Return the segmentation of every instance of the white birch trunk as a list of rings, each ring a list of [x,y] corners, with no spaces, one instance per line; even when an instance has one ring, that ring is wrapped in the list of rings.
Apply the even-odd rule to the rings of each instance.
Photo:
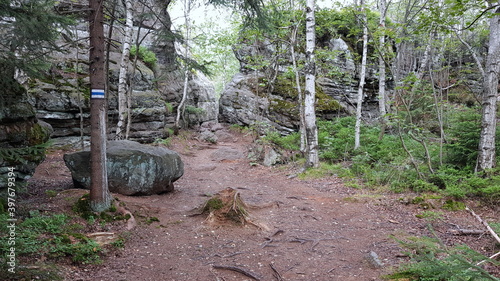
[[[177,113],[174,125],[176,129],[180,128],[180,120],[184,113],[185,104],[187,99],[188,92],[189,76],[189,67],[186,61],[184,72],[185,76],[184,79],[183,94],[180,102],[177,109]],[[184,56],[186,60],[189,56],[190,38],[190,18],[191,4],[191,0],[184,0],[184,8],[185,26],[186,30],[185,43],[185,51]]]
[[[364,26],[363,31],[363,49],[361,66],[360,75],[360,80],[358,90],[358,94],[356,115],[355,134],[355,142],[354,149],[358,149],[360,146],[360,132],[362,112],[363,90],[365,82],[366,70],[367,59],[368,37],[368,30],[366,24],[366,13],[364,9],[364,1],[362,0],[360,4],[361,6],[362,19],[361,22]]]
[[[385,124],[385,117],[387,113],[386,108],[386,95],[385,91],[386,81],[386,69],[384,57],[385,43],[385,28],[386,6],[386,0],[380,0],[379,4],[380,18],[379,22],[379,26],[382,32],[381,32],[379,40],[379,51],[380,49],[379,58],[379,106],[380,120]]]
[[[306,160],[306,167],[316,167],[319,165],[318,146],[318,141],[315,108],[315,72],[316,72],[314,51],[315,53],[315,0],[306,0],[306,64],[304,68],[305,76],[304,107],[304,117],[306,136],[307,147]]]
[[[300,83],[300,79],[299,72],[297,67],[295,51],[295,46],[297,37],[298,27],[300,24],[300,22],[293,26],[292,35],[290,44],[290,48],[293,66],[295,74],[296,85],[298,94],[298,98],[300,119],[300,134],[301,138],[300,147],[300,151],[304,153],[306,150],[306,135],[305,131],[304,108],[304,100],[302,91]]]
[[[125,133],[127,125],[128,119],[129,109],[130,105],[127,98],[128,87],[127,82],[127,77],[130,59],[130,51],[132,38],[133,28],[133,5],[132,0],[125,0],[126,10],[126,22],[124,31],[124,35],[122,53],[120,64],[120,68],[118,86],[118,120],[116,132],[116,139],[122,139],[126,138]],[[139,50],[136,51],[137,55]]]
[[[495,139],[497,113],[498,88],[500,68],[500,8],[496,7],[494,12],[494,16],[490,19],[490,25],[489,46],[485,69],[485,78],[483,84],[483,92],[481,133],[480,138],[476,170],[477,172],[492,168],[496,166]]]

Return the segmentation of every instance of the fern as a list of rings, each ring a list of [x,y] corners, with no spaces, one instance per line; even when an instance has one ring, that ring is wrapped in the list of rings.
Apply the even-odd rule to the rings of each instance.
[[[31,161],[38,161],[42,160],[45,155],[45,150],[51,145],[51,141],[32,146],[17,148],[0,148],[0,163],[5,163],[9,165],[25,164]]]
[[[459,245],[451,247],[445,245],[436,235],[429,225],[430,230],[434,234],[435,238],[425,237],[411,237],[406,239],[409,241],[397,240],[405,249],[410,250],[406,253],[411,257],[411,262],[400,266],[396,273],[387,276],[388,279],[411,278],[411,280],[426,281],[466,281],[473,280],[484,281],[489,280],[496,281],[500,281],[500,279],[492,275],[481,267],[477,265],[480,261],[486,261],[496,265],[500,264],[499,262],[490,259],[464,245]]]

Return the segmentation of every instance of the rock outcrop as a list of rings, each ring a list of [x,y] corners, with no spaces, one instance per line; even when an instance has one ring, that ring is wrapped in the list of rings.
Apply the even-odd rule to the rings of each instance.
[[[135,71],[131,64],[128,70],[128,83],[132,88],[130,139],[142,142],[152,142],[158,138],[167,137],[171,132],[175,119],[177,107],[181,100],[183,91],[184,72],[179,70],[176,61],[175,39],[172,35],[171,41],[158,42],[155,37],[156,32],[152,32],[148,28],[156,30],[163,28],[167,31],[170,27],[169,17],[164,1],[148,0],[146,4],[164,17],[161,25],[156,21],[147,19],[143,22],[135,22],[134,32],[141,32],[141,46],[156,52],[157,61],[154,66],[138,59]],[[51,60],[52,67],[43,79],[29,80],[25,83],[32,97],[31,103],[36,109],[38,119],[48,122],[54,129],[53,138],[80,136],[82,129],[84,135],[89,135],[90,126],[89,121],[89,100],[90,86],[88,74],[88,48],[86,40],[80,40],[77,48],[68,48],[65,53],[56,53]],[[218,99],[213,85],[204,75],[192,72],[188,88],[188,97],[186,114],[182,121],[184,126],[195,126],[207,121],[218,122]],[[121,58],[121,48],[111,46],[109,56],[108,123],[108,131],[111,138],[116,129],[118,114],[118,103],[117,96],[119,69],[119,62]],[[86,20],[82,19],[72,34],[65,34],[60,38],[61,44],[67,44],[66,39],[78,40],[89,37]],[[117,26],[112,38],[120,43],[123,38]],[[143,11],[138,7],[136,11],[139,15]]]
[[[295,131],[299,128],[299,114],[298,101],[295,80],[284,73],[292,67],[290,61],[284,60],[271,71],[273,75],[268,75],[269,69],[263,69],[258,72],[251,70],[249,57],[258,56],[271,59],[275,54],[276,47],[268,42],[259,42],[258,46],[252,45],[239,48],[236,52],[236,56],[240,62],[240,72],[235,75],[222,94],[220,100],[220,120],[225,122],[243,125],[252,125],[266,123],[284,133]],[[316,95],[317,99],[316,108],[318,118],[327,119],[354,114],[357,104],[357,94],[359,81],[357,71],[358,67],[351,49],[346,42],[341,39],[335,38],[321,44],[328,47],[328,52],[335,53],[335,58],[320,63],[324,68],[318,67],[318,72],[316,86]],[[376,70],[372,67],[368,72],[364,91],[363,114],[366,118],[374,118],[378,117],[377,84]],[[276,77],[270,85],[258,86],[270,82],[269,76]],[[290,57],[289,53],[283,57]]]
[[[163,147],[146,145],[131,141],[124,140],[120,141],[109,141],[107,147],[107,162],[109,190],[112,192],[127,195],[147,195],[158,194],[171,191],[174,189],[173,183],[183,175],[184,171],[183,163],[178,154],[173,151]],[[75,187],[90,189],[90,151],[87,150],[64,155],[64,160],[71,173]]]
[[[15,178],[15,187],[21,186],[21,181],[25,180],[31,177],[35,171],[36,166],[45,159],[45,149],[44,144],[48,140],[52,130],[50,125],[37,119],[35,115],[35,110],[29,102],[29,97],[25,89],[15,81],[14,83],[7,85],[0,84],[1,88],[0,111],[0,189],[8,186],[8,178]],[[15,176],[9,176],[9,172],[13,172]]]

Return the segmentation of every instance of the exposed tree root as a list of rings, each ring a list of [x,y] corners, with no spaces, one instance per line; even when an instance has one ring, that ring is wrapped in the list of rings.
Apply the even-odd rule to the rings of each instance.
[[[260,277],[255,274],[241,268],[232,266],[216,265],[212,265],[213,268],[218,269],[222,269],[234,271],[242,274],[255,280],[260,281],[261,279]]]

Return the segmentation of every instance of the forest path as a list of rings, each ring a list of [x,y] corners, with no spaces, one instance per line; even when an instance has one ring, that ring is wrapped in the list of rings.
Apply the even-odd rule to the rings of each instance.
[[[380,280],[382,275],[390,273],[391,267],[405,260],[397,243],[390,235],[398,237],[428,235],[425,220],[416,218],[415,214],[423,211],[416,205],[404,205],[399,199],[402,195],[373,193],[369,191],[346,187],[336,175],[318,179],[303,180],[291,176],[294,167],[266,167],[252,164],[246,156],[252,140],[240,133],[230,133],[226,139],[215,144],[203,143],[188,137],[174,139],[171,148],[179,153],[185,165],[185,175],[175,183],[175,192],[158,195],[139,197],[115,195],[136,217],[139,225],[126,234],[126,247],[106,257],[102,265],[75,267],[67,271],[67,280],[228,280],[253,280],[234,269],[238,268],[263,280],[341,280],[345,281]],[[210,196],[228,187],[236,189],[247,204],[257,207],[250,209],[250,214],[260,229],[251,224],[244,225],[208,222],[204,216],[190,216],[192,210],[203,205]],[[454,223],[463,223],[466,216],[462,215],[436,226],[445,230]],[[373,254],[377,255],[382,265],[374,261]]]

